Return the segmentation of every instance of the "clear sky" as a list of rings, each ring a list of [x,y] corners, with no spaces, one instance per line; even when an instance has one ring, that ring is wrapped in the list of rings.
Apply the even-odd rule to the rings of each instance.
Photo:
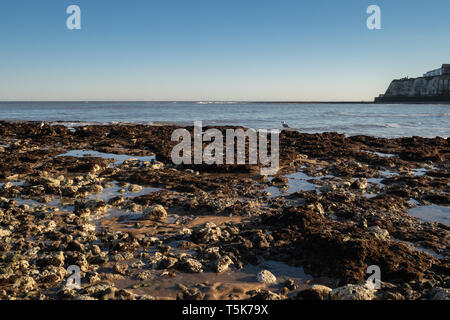
[[[450,61],[450,0],[444,0],[313,0],[38,0],[0,0],[0,100],[295,100],[372,100],[374,96],[384,92],[392,79],[407,76],[417,76]],[[366,26],[366,8],[372,4],[380,5],[382,12],[382,30],[368,30]],[[66,8],[73,4],[80,5],[82,13],[82,29],[70,31],[66,26]]]

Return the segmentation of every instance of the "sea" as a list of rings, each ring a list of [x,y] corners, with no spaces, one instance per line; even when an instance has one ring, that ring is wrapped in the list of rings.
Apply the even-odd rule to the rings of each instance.
[[[418,136],[450,138],[450,104],[388,104],[346,103],[265,103],[257,102],[201,101],[187,102],[177,101],[175,102],[0,102],[0,119],[10,121],[44,121],[50,123],[58,123],[73,127],[94,124],[106,124],[129,123],[162,125],[167,124],[192,125],[194,121],[202,121],[204,125],[216,126],[233,125],[257,129],[281,128],[284,120],[292,129],[307,133],[336,132],[343,133],[349,136],[358,135],[367,135],[390,138]]]

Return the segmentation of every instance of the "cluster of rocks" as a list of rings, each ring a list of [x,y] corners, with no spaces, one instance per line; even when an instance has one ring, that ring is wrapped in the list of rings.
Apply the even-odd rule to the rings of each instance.
[[[280,137],[280,173],[272,179],[255,173],[255,166],[208,166],[204,165],[174,166],[170,162],[171,134],[176,127],[132,125],[85,126],[72,130],[59,125],[40,128],[34,123],[18,123],[0,122],[0,200],[0,299],[161,299],[157,291],[151,290],[152,284],[177,278],[178,292],[171,297],[183,299],[206,299],[205,289],[209,285],[183,286],[183,274],[199,276],[209,273],[220,275],[237,272],[249,264],[259,266],[266,260],[274,260],[305,269],[313,278],[310,287],[303,289],[291,280],[283,283],[275,272],[264,270],[254,275],[254,283],[261,283],[261,288],[244,292],[238,297],[252,299],[361,300],[384,299],[448,299],[450,284],[450,228],[440,223],[425,223],[408,215],[412,199],[421,204],[450,205],[450,184],[448,170],[450,148],[447,140],[418,138],[384,139],[364,136],[348,137],[334,133],[308,135],[284,130]],[[139,156],[155,155],[159,161],[140,161],[131,158],[119,164],[105,158],[60,156],[69,150],[80,149]],[[306,173],[317,190],[289,192],[289,178],[285,175],[299,171]],[[367,268],[372,265],[380,266],[382,283],[378,291],[367,283]],[[69,266],[79,266],[83,285],[78,289],[68,289]],[[270,187],[281,188],[281,196],[271,197],[265,190]],[[142,195],[143,186],[151,186],[159,190]],[[106,195],[112,187],[118,194]]]

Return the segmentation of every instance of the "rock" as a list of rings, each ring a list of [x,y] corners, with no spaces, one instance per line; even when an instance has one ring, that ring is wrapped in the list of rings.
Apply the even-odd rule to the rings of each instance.
[[[153,255],[151,255],[147,257],[147,259],[152,268],[154,269],[158,268],[161,261],[164,257],[160,252],[157,252]]]
[[[204,250],[204,252],[202,254],[203,258],[210,260],[217,260],[221,258],[220,249],[219,247],[211,247]]]
[[[169,269],[173,267],[178,263],[178,259],[173,257],[165,257],[163,258],[162,258],[159,264],[158,269]]]
[[[67,244],[66,250],[69,251],[81,252],[85,252],[85,248],[83,244],[76,240],[72,241]]]
[[[405,300],[405,298],[401,293],[397,292],[386,292],[382,294],[381,299],[382,300]]]
[[[152,277],[152,273],[148,270],[143,271],[139,272],[136,276],[137,279],[143,281],[143,280],[147,280]]]
[[[347,188],[351,187],[351,182],[347,181],[341,183],[338,185],[342,188]]]
[[[289,279],[285,282],[284,286],[286,286],[284,287],[291,291],[299,289],[297,288],[299,287],[295,284],[294,280],[290,279]]]
[[[324,193],[328,192],[335,191],[337,188],[335,184],[331,184],[323,186],[322,186],[319,190]]]
[[[108,262],[109,260],[108,256],[106,252],[103,252],[99,254],[96,254],[90,257],[88,262],[91,264],[102,265]]]
[[[192,237],[197,243],[214,243],[222,239],[222,230],[213,223],[208,222],[210,223],[206,223],[202,228],[197,229],[193,232]]]
[[[88,223],[87,223],[83,224],[83,225],[79,227],[82,231],[89,233],[94,233],[96,230],[96,228],[94,224]]]
[[[289,181],[290,180],[286,177],[282,176],[277,176],[273,178],[271,182],[272,182],[273,185],[283,185],[288,183]]]
[[[121,275],[128,275],[129,273],[129,266],[127,264],[123,264],[117,263],[113,266],[113,270],[117,273]]]
[[[62,282],[67,273],[65,269],[63,267],[59,267],[49,266],[40,274],[38,281],[39,283],[44,285],[45,288],[48,288],[53,287]]]
[[[96,272],[88,272],[86,275],[87,280],[88,278],[88,283],[92,285],[97,283],[101,282],[101,278],[99,274]]]
[[[163,206],[161,205],[153,205],[145,210],[142,217],[144,220],[148,220],[163,221],[167,218],[167,212]]]
[[[90,190],[92,193],[99,194],[103,192],[103,187],[100,185],[98,184],[94,184],[96,185],[91,186]],[[72,187],[70,188],[74,188],[74,192],[78,191],[76,187]]]
[[[367,189],[368,185],[367,179],[365,178],[361,178],[357,180],[351,185],[352,190],[353,189],[357,189],[362,190]]]
[[[270,300],[282,300],[282,297],[279,295],[272,292],[268,290],[263,290],[259,289],[257,290],[253,290],[246,293],[251,296],[250,299],[251,300],[265,301]]]
[[[262,270],[262,271],[258,273],[257,278],[258,282],[268,284],[268,285],[277,283],[277,279],[276,278],[270,271],[266,270]]]
[[[374,287],[367,284],[360,285],[349,285],[341,287],[335,289],[330,292],[330,296],[331,300],[373,300],[375,297],[376,290]]]
[[[331,288],[321,285],[313,285],[313,286],[305,290],[303,290],[297,294],[296,298],[298,299],[307,300],[327,300],[329,297],[329,295],[332,290]]]
[[[373,226],[373,227],[368,228],[368,231],[376,237],[377,239],[382,240],[389,240],[390,238],[389,232],[388,231],[377,226]]]
[[[108,201],[108,205],[109,204],[116,207],[123,203],[125,200],[126,199],[122,196],[117,196],[113,198]]]
[[[33,278],[29,276],[23,276],[25,277],[21,277],[14,282],[13,287],[13,288],[18,290],[19,292],[23,294],[35,289],[37,284]]]
[[[10,182],[5,183],[2,187],[2,189],[6,190],[12,188],[13,186],[14,185]]]
[[[5,237],[7,237],[11,235],[11,231],[10,231],[6,229],[0,228],[0,238]]]
[[[50,177],[46,177],[42,179],[41,184],[46,185],[50,187],[56,188],[60,187],[61,181],[58,179],[54,179]]]
[[[133,184],[129,186],[128,190],[131,192],[135,193],[141,191],[142,191],[143,187],[139,185]]]
[[[156,170],[162,169],[164,167],[164,163],[156,161],[152,161],[151,164],[150,168]]]
[[[177,295],[177,299],[182,300],[204,300],[205,296],[205,294],[203,293],[197,288],[188,289],[188,288],[180,286],[182,293]]]
[[[107,283],[99,283],[101,284],[96,284],[86,288],[80,291],[80,294],[103,300],[110,300],[115,298],[115,293],[117,292],[117,288]]]
[[[184,271],[192,273],[199,273],[203,272],[202,268],[202,264],[198,261],[192,258],[188,258],[183,261],[182,266]]]
[[[432,300],[450,300],[450,289],[448,288],[434,287],[430,292],[431,301]]]
[[[39,266],[44,268],[50,266],[60,267],[64,266],[65,260],[65,258],[63,252],[60,252],[44,256],[39,258],[36,263]]]
[[[177,232],[177,235],[183,238],[189,238],[191,236],[192,232],[192,230],[188,228],[183,228]]]
[[[221,273],[226,272],[229,268],[229,267],[233,262],[229,256],[223,256],[215,262],[214,267],[215,272],[217,273]]]
[[[316,202],[318,203],[311,204],[307,206],[310,209],[317,212],[321,215],[324,215],[325,211],[322,205],[320,204],[322,203]]]
[[[92,245],[92,252],[97,255],[99,255],[101,252],[101,248],[97,245],[93,244],[95,245]]]
[[[13,262],[10,266],[10,268],[15,271],[24,271],[28,269],[29,267],[29,262],[26,260],[20,260]]]
[[[266,182],[268,181],[268,177],[267,175],[263,175],[259,173],[258,173],[254,175],[253,174],[252,179],[257,180],[262,182]]]
[[[102,200],[90,200],[86,202],[85,207],[92,211],[92,212],[105,213],[107,212],[107,208],[106,203]]]

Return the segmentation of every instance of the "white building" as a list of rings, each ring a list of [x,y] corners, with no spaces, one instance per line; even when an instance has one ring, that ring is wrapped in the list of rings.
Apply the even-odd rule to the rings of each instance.
[[[423,75],[423,77],[428,77],[441,76],[442,74],[442,68],[438,68],[440,69],[436,69],[428,72]]]

